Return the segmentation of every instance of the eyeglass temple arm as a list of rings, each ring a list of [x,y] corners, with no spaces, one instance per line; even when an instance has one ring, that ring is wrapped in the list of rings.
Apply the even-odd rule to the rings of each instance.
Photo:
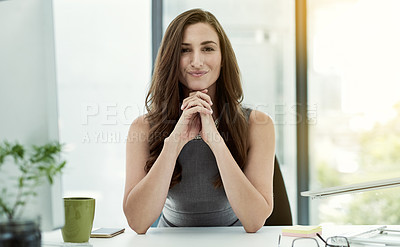
[[[322,240],[326,245],[327,243],[322,237],[319,233],[316,233],[317,237]]]

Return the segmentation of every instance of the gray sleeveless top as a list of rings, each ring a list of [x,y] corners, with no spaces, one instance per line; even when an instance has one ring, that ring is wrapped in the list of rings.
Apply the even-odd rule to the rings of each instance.
[[[213,183],[219,174],[215,157],[208,145],[201,139],[193,139],[185,145],[178,156],[178,160],[182,167],[182,181],[169,190],[159,223],[157,227],[176,227],[225,226],[241,226],[241,224],[231,207],[224,190],[223,186],[215,189]],[[251,109],[244,109],[247,120],[250,114]]]

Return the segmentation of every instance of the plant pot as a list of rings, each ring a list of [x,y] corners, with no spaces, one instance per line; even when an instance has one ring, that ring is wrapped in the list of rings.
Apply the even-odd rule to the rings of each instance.
[[[0,247],[41,247],[41,235],[39,221],[37,220],[19,219],[14,220],[1,222],[0,223]]]

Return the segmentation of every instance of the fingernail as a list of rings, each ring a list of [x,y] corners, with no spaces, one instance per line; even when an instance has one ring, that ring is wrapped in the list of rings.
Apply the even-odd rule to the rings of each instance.
[[[183,104],[181,107],[181,110],[183,110]]]
[[[212,108],[210,111],[211,115],[213,112]]]

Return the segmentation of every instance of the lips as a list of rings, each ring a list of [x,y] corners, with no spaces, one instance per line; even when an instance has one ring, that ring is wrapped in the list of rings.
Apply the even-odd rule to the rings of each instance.
[[[208,71],[189,71],[188,74],[194,77],[200,77],[208,73]]]

